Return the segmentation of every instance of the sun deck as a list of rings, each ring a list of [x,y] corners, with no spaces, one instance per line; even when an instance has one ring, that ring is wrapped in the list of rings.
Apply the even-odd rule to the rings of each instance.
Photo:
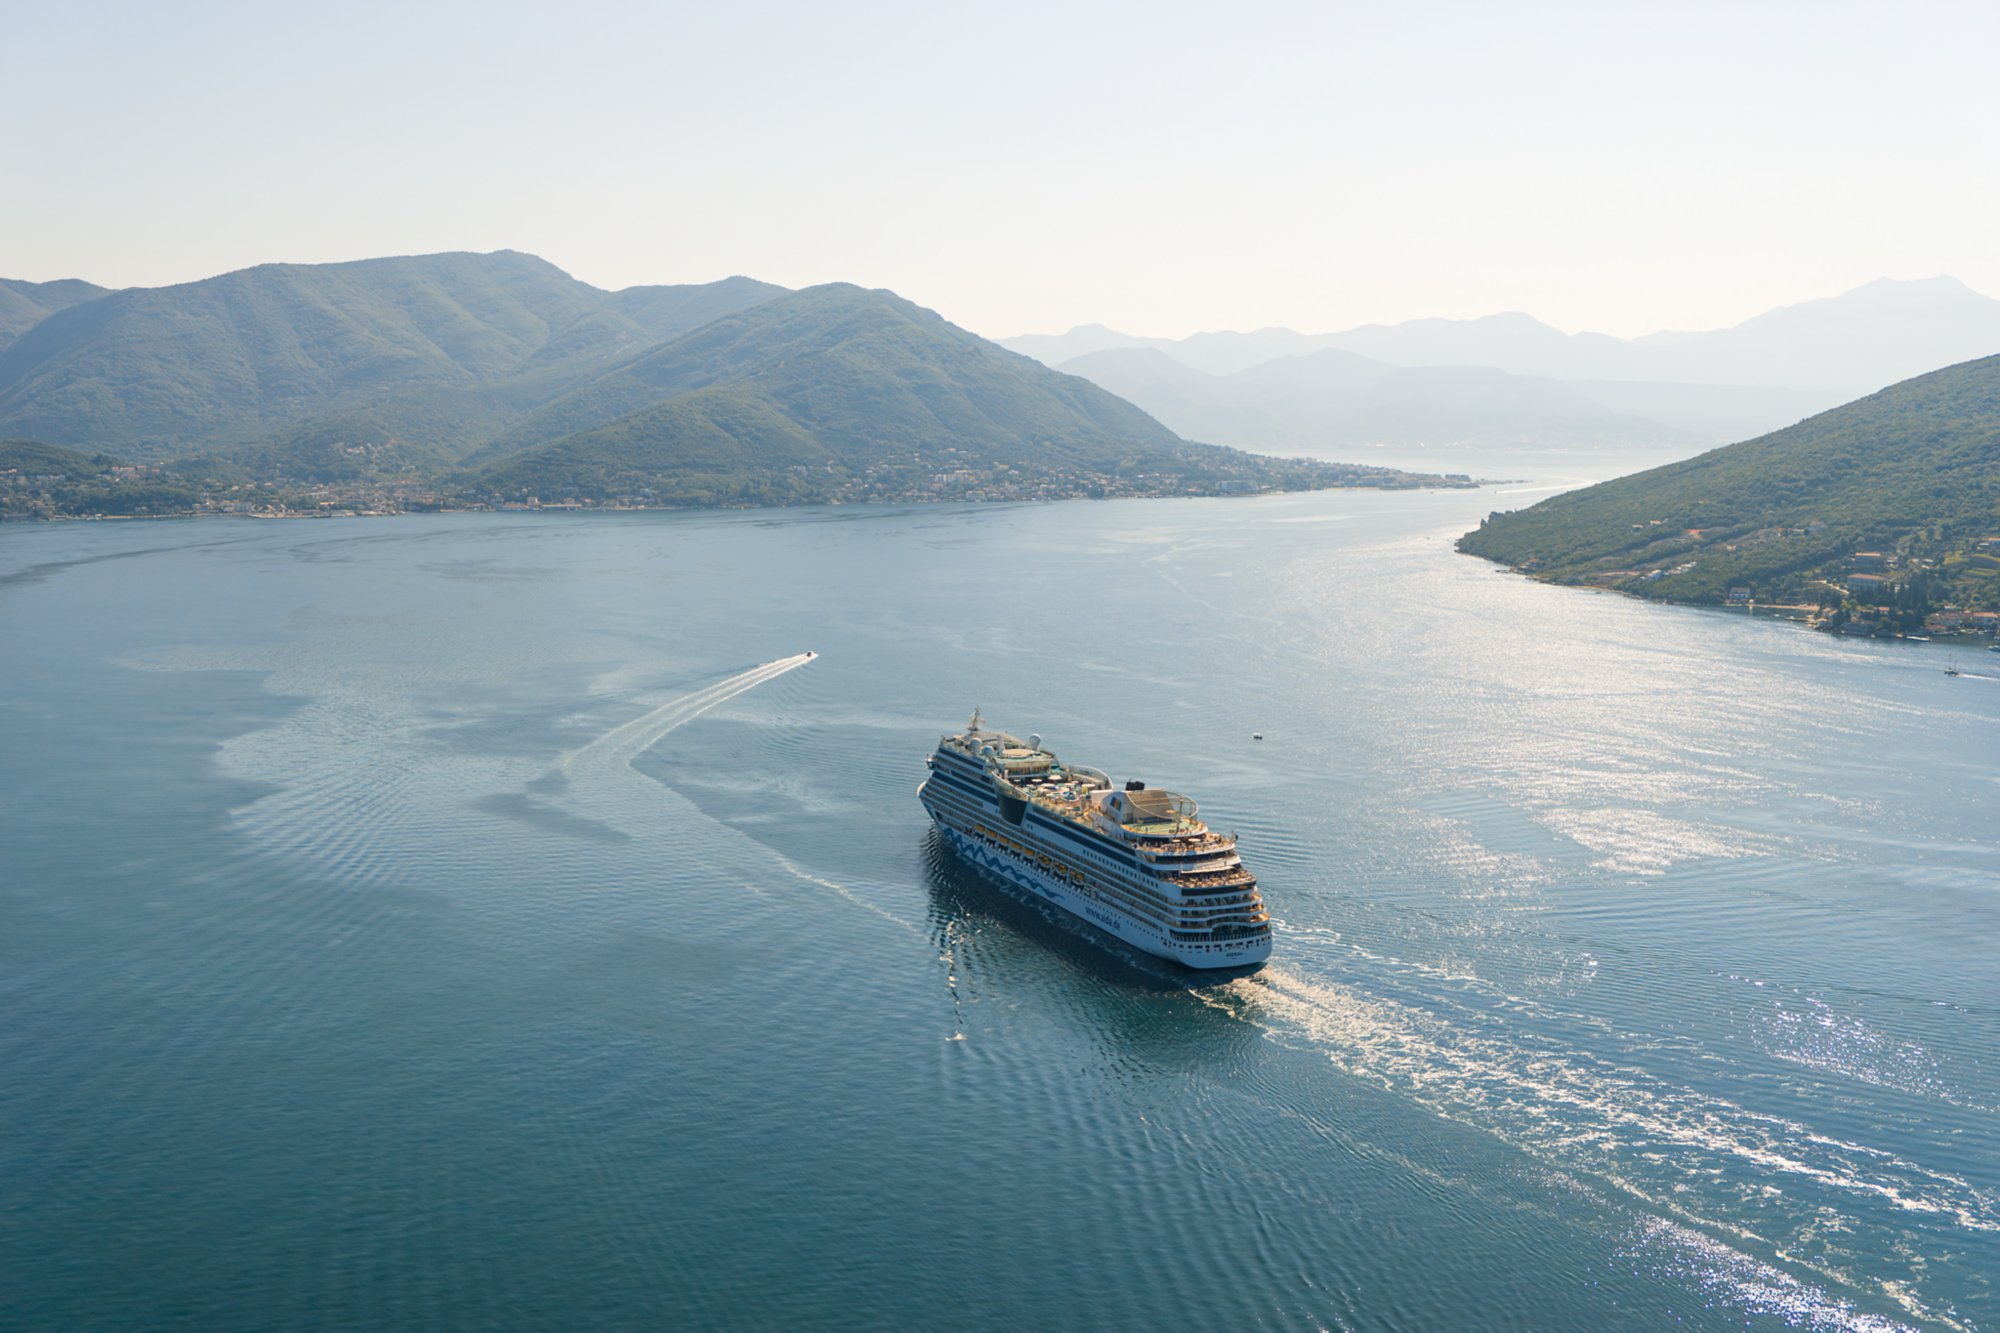
[[[1198,816],[1195,802],[1182,795],[1133,783],[1114,793],[1109,777],[1095,768],[1063,764],[1053,752],[1043,747],[1039,736],[1019,737],[1007,732],[986,729],[976,712],[966,733],[942,738],[942,743],[987,768],[1019,796],[1049,814],[1091,830],[1106,833],[1115,825],[1135,852],[1148,861],[1234,848],[1234,839],[1215,835]]]
[[[1172,839],[1197,837],[1207,832],[1206,825],[1197,819],[1182,817],[1121,822],[1119,826],[1130,835],[1150,839]]]
[[[1018,790],[1039,808],[1080,824],[1090,825],[1093,806],[1089,799],[1090,792],[1095,789],[1065,784],[1044,783],[1016,784]]]

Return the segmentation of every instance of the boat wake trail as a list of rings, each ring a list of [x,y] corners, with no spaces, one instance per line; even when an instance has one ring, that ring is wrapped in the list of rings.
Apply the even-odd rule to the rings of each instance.
[[[1801,1236],[1773,1253],[1812,1275],[1780,1281],[1779,1271],[1736,1247],[1761,1248],[1769,1239],[1713,1219],[1753,1211],[1757,1198],[1794,1197],[1809,1203],[1813,1225],[1826,1230],[1902,1229],[1896,1218],[1925,1217],[1981,1248],[2000,1227],[2000,1197],[1972,1182],[1884,1151],[1651,1076],[1631,1064],[1605,1062],[1555,1039],[1523,1042],[1518,1032],[1495,1031],[1472,1013],[1434,1013],[1277,966],[1197,996],[1264,1030],[1273,1041],[1320,1054],[1344,1072],[1410,1098],[1445,1118],[1482,1129],[1545,1161],[1566,1175],[1593,1179],[1640,1203],[1642,1249],[1657,1250],[1673,1237],[1692,1262],[1740,1277],[1738,1297],[1753,1306],[1763,1300],[1811,1327],[1869,1329],[1899,1324],[1871,1318],[1838,1291],[1865,1292],[1875,1285]],[[1949,1313],[1924,1306],[1914,1278],[1881,1286],[1909,1316],[1949,1326]],[[1782,1214],[1772,1211],[1763,1223],[1782,1235]],[[1717,1195],[1741,1195],[1718,1209]]]
[[[669,733],[729,699],[787,673],[813,660],[813,654],[801,654],[768,662],[697,691],[663,703],[648,712],[617,727],[561,759],[556,770],[565,776],[625,767]]]
[[[660,796],[667,790],[632,768],[632,761],[667,734],[728,700],[813,660],[802,654],[769,662],[653,707],[564,756],[523,789],[520,770],[489,756],[467,756],[413,730],[408,705],[390,690],[351,684],[320,692],[315,701],[276,727],[237,738],[227,747],[236,770],[279,789],[233,812],[238,827],[265,848],[290,860],[309,862],[349,885],[378,887],[439,876],[485,882],[501,872],[510,857],[516,869],[541,848],[456,836],[465,805],[520,820],[537,830],[620,843],[661,828]],[[563,864],[583,866],[572,854]]]
[[[631,772],[634,759],[674,730],[724,702],[814,660],[814,654],[803,654],[769,662],[684,696],[668,701],[563,757],[555,772],[588,790],[590,779],[615,776],[620,769]],[[922,928],[888,911],[844,885],[812,873],[776,849],[746,835],[742,836],[772,857],[788,873],[802,881],[831,892],[909,932],[922,935]],[[645,778],[651,786],[670,791],[652,778]]]

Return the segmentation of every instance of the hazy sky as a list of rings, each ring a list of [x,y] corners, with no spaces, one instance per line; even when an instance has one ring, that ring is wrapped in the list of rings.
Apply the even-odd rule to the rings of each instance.
[[[1950,274],[2000,296],[2000,3],[1371,4],[634,4],[324,5],[78,4],[0,0],[0,63],[9,128],[0,139],[0,276],[159,285],[271,260],[319,261],[449,249],[524,248],[599,286],[707,280],[739,272],[794,286],[839,279],[892,288],[985,335],[1058,330],[1093,320],[1152,335],[1279,324],[1319,331],[1370,321],[1525,309],[1561,327],[1624,333],[1727,325],[1772,306],[1832,294],[1876,277]]]

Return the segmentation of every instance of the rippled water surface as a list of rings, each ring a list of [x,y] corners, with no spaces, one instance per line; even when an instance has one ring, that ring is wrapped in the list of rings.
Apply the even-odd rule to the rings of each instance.
[[[2000,659],[1967,649],[1840,642],[1765,623],[1538,586],[1449,552],[1449,539],[1506,498],[1491,491],[1004,507],[53,526],[0,531],[0,1325],[49,1327],[1073,1326],[2000,1328]],[[1270,967],[1205,987],[982,884],[936,845],[914,796],[926,750],[974,707],[1076,760],[1187,791],[1242,841],[1280,925]]]

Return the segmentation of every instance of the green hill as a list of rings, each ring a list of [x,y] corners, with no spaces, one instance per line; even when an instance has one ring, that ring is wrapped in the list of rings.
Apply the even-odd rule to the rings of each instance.
[[[685,394],[731,384],[778,402],[790,416],[811,419],[813,432],[838,448],[970,442],[1048,449],[1118,440],[1172,443],[1178,437],[1140,410],[1083,380],[1059,374],[986,341],[889,292],[829,283],[715,321],[614,368],[535,410],[472,461],[487,461],[612,423]]]
[[[0,278],[0,350],[4,348],[51,313],[107,295],[109,290],[84,281],[72,279],[38,283]]]
[[[1522,511],[1492,515],[1458,548],[1563,583],[1606,586],[1671,601],[1719,604],[1734,589],[1747,589],[1757,600],[1898,606],[1906,615],[1952,602],[1974,608],[2000,606],[2000,561],[1985,540],[2000,534],[2000,357],[1988,357],[1920,376],[1776,432],[1670,465],[1553,497]]]
[[[620,357],[782,291],[744,278],[702,286],[603,292],[530,255],[500,252],[388,258],[327,265],[266,265],[178,286],[116,292],[51,312],[0,351],[0,431],[147,459],[254,444],[268,447],[297,429],[364,410],[370,424],[426,458],[450,459],[489,439],[522,412]]]
[[[26,517],[91,512],[342,512],[522,499],[691,504],[1211,493],[1338,485],[1417,485],[1443,481],[1380,469],[1260,457],[1185,441],[1139,409],[1090,383],[1002,349],[892,294],[839,283],[795,293],[742,277],[703,285],[601,291],[530,255],[504,252],[390,258],[329,265],[267,265],[173,287],[100,293],[84,284],[4,287],[36,322],[0,353],[0,432],[80,450],[91,466],[10,473],[8,512]]]
[[[190,512],[219,482],[210,469],[199,464],[163,468],[129,465],[111,457],[27,440],[0,440],[0,521],[80,514],[109,515],[164,515]]]
[[[0,475],[14,473],[37,474],[85,475],[99,471],[102,460],[82,451],[23,439],[0,439]]]
[[[1091,493],[1252,485],[1337,484],[1320,476],[1322,465],[1263,458],[1185,442],[1144,413],[1084,380],[1058,373],[978,337],[891,293],[835,283],[794,293],[720,320],[626,362],[538,409],[474,459],[462,485],[468,493],[502,497],[628,497],[687,503],[767,503],[932,490],[952,494],[1019,492],[1028,485]]]

